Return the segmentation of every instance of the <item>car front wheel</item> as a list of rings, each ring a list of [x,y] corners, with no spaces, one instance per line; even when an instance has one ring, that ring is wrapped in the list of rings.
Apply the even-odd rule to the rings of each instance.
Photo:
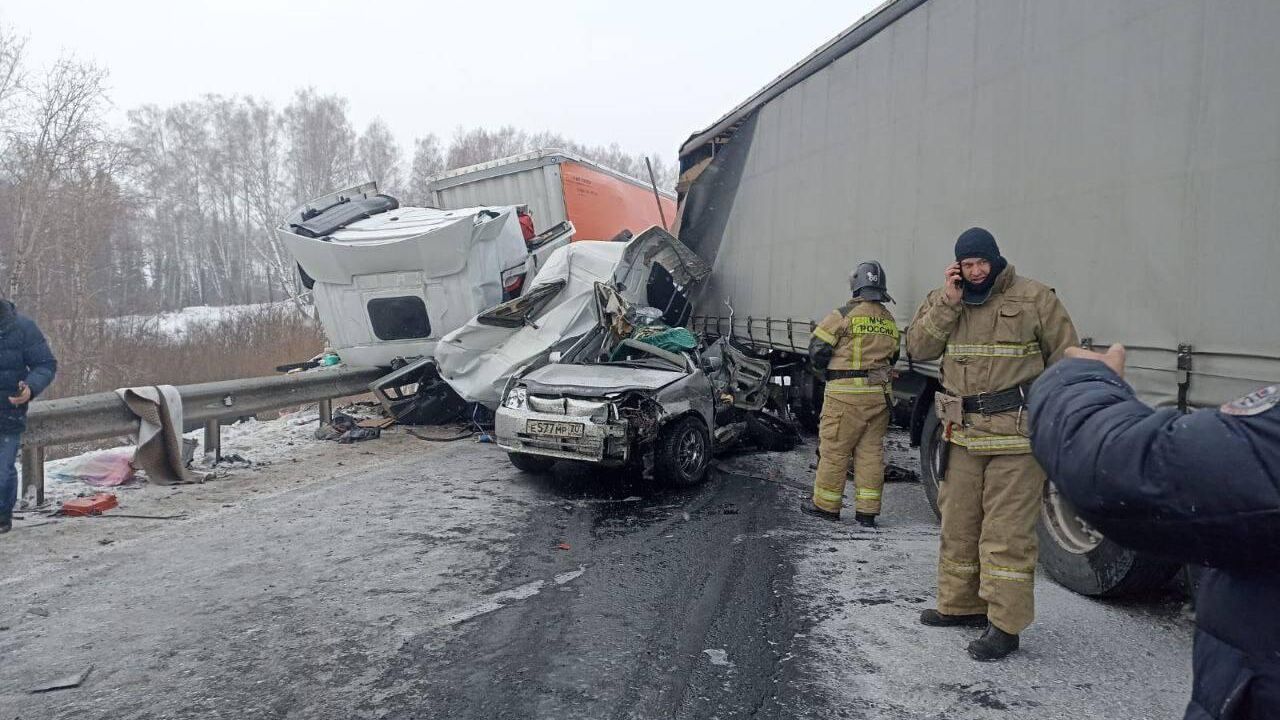
[[[658,440],[655,450],[655,476],[661,481],[680,487],[696,485],[704,480],[710,456],[710,442],[703,424],[693,417],[685,417],[674,421],[664,428]]]

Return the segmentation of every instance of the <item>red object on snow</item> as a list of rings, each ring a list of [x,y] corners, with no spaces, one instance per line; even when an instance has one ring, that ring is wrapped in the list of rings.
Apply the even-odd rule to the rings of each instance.
[[[117,498],[114,494],[106,493],[99,493],[90,497],[73,499],[63,502],[61,509],[63,514],[69,516],[85,516],[96,515],[118,506]]]

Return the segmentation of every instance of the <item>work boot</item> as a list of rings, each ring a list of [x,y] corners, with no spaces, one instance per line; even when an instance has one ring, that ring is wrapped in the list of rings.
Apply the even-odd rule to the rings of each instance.
[[[1019,636],[1015,634],[1008,634],[991,623],[980,638],[970,643],[967,648],[968,652],[973,659],[984,662],[1002,659],[1019,648]]]
[[[9,532],[12,528],[12,519],[11,515],[0,515],[0,535]]]
[[[874,529],[877,527],[876,516],[875,514],[861,513],[855,513],[855,521],[860,525],[866,528]]]
[[[988,624],[987,616],[983,614],[968,614],[956,615],[944,614],[934,608],[923,610],[920,617],[920,623],[932,627],[981,627]]]
[[[801,511],[809,515],[833,522],[839,522],[840,516],[839,512],[833,513],[821,509],[817,507],[810,501],[807,500],[802,502]]]

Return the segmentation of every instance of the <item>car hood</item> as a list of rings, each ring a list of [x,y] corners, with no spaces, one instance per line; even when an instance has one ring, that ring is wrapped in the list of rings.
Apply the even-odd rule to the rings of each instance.
[[[584,365],[553,363],[539,368],[523,376],[521,380],[530,393],[541,395],[569,395],[581,397],[593,397],[634,390],[655,391],[688,376],[686,372],[674,370],[670,371],[604,364]]]

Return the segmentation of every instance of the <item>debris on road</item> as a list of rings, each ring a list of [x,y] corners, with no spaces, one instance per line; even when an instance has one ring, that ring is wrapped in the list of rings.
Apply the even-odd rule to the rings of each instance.
[[[61,480],[82,482],[93,487],[113,487],[122,485],[135,479],[136,475],[132,460],[134,452],[133,447],[121,447],[88,454],[76,457],[61,465],[52,473]]]
[[[39,694],[59,690],[76,688],[83,684],[94,668],[94,665],[89,665],[81,671],[75,674],[64,676],[53,681],[42,685],[31,688],[29,692],[33,694]]]
[[[60,511],[62,515],[76,517],[97,515],[118,506],[118,500],[115,494],[107,493],[98,493],[89,497],[77,498],[63,502]]]
[[[886,483],[891,482],[919,482],[919,475],[914,471],[896,464],[887,464],[884,469],[884,479]]]
[[[335,413],[330,423],[317,429],[314,434],[317,440],[335,440],[342,445],[360,441],[379,438],[381,434],[381,428],[375,427],[365,427],[360,425],[361,421],[349,415],[342,413]]]
[[[208,475],[193,472],[187,468],[184,456],[182,400],[176,389],[169,385],[159,385],[117,389],[116,393],[138,420],[138,428],[135,434],[137,442],[133,457],[133,465],[147,474],[149,482],[161,485],[201,483],[209,479]]]
[[[164,520],[186,520],[189,516],[185,513],[169,515],[151,515],[139,514],[113,513],[109,515],[103,515],[102,517],[129,519]]]
[[[728,660],[727,651],[723,649],[706,649],[702,652],[708,655],[710,663],[717,666],[733,667],[733,663]]]

